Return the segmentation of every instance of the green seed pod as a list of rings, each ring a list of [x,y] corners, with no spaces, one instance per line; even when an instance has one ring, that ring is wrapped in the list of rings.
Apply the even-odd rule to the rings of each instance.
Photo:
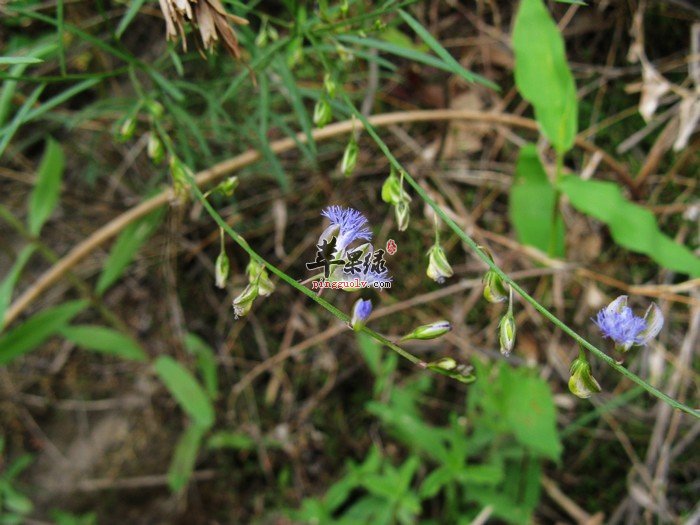
[[[336,94],[337,89],[337,85],[335,81],[330,73],[326,73],[324,76],[324,88],[326,92],[330,98],[334,98]]]
[[[161,141],[155,132],[150,132],[148,137],[147,152],[148,156],[155,165],[162,163],[165,154],[163,145]]]
[[[492,303],[504,302],[508,297],[507,291],[505,285],[499,275],[494,270],[488,270],[483,278],[484,288],[483,295],[486,300]]]
[[[121,124],[117,135],[117,139],[121,142],[126,142],[132,138],[135,132],[136,128],[136,118],[133,116],[124,119]]]
[[[319,129],[331,122],[332,118],[332,109],[328,101],[325,97],[321,97],[317,102],[314,109],[313,122]]]
[[[237,319],[248,314],[254,301],[257,297],[259,292],[257,285],[249,284],[232,302],[235,318]]]
[[[448,321],[445,320],[439,321],[418,327],[408,334],[401,338],[401,341],[405,341],[414,339],[425,340],[433,339],[443,335],[451,330],[451,325]]]
[[[228,198],[232,197],[239,183],[239,178],[236,176],[232,176],[221,182],[217,187],[217,191],[224,195],[224,196]]]
[[[504,315],[499,324],[499,333],[500,351],[504,356],[508,356],[511,352],[514,346],[516,333],[516,329],[515,320],[511,309]]]
[[[439,244],[435,244],[428,252],[429,260],[429,264],[426,272],[428,277],[441,284],[444,283],[445,279],[451,277],[454,273],[447,259],[443,249]]]
[[[353,135],[350,140],[344,152],[341,163],[340,169],[343,174],[348,178],[352,174],[356,165],[359,151],[359,147]]]
[[[597,393],[601,391],[601,387],[597,381],[592,375],[590,365],[586,358],[583,348],[579,347],[579,355],[572,363],[570,369],[570,378],[568,384],[569,390],[578,397],[584,399],[590,398],[593,393]]]
[[[399,179],[392,170],[392,172],[387,178],[382,186],[381,195],[382,200],[386,203],[394,205],[401,201],[402,191]]]
[[[404,231],[408,228],[410,217],[410,211],[409,206],[407,201],[402,200],[395,205],[395,213],[397,225],[399,231]]]
[[[217,287],[222,289],[226,287],[226,283],[229,273],[230,266],[229,259],[223,249],[218,256],[215,263],[215,283]]]

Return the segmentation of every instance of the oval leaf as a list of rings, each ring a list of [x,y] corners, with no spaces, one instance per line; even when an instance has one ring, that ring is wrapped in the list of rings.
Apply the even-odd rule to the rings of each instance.
[[[21,325],[7,332],[0,340],[0,364],[5,364],[19,356],[33,350],[64,326],[74,317],[87,306],[88,301],[80,300],[65,303],[55,307],[44,310],[35,315]]]
[[[61,181],[65,165],[63,152],[59,144],[52,139],[49,139],[38,172],[35,186],[30,196],[28,221],[30,234],[38,235],[42,227],[53,211],[58,201],[60,190]]]
[[[189,371],[169,356],[161,356],[156,361],[154,366],[157,374],[183,410],[200,426],[208,429],[213,425],[215,417],[213,407],[207,395]]]
[[[515,78],[518,89],[523,97],[533,105],[536,118],[545,136],[561,154],[572,147],[578,126],[576,89],[574,80],[566,60],[564,42],[556,25],[549,14],[542,0],[522,0],[517,14],[513,35],[513,44],[515,56]]]
[[[128,336],[106,327],[91,325],[77,325],[75,326],[66,326],[59,331],[61,335],[78,346],[86,349],[117,356],[126,359],[130,359],[138,361],[143,361],[147,360],[147,355],[137,342]]]

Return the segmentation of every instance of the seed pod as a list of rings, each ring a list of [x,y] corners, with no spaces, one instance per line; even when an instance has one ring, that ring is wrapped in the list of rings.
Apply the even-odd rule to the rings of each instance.
[[[356,140],[353,135],[346,147],[342,159],[340,169],[343,174],[348,177],[352,174],[356,165],[359,151],[359,147]]]
[[[229,259],[224,250],[222,250],[218,256],[215,263],[215,283],[217,287],[222,289],[226,287],[226,283],[229,273],[230,266]]]
[[[499,324],[499,333],[500,351],[504,356],[508,356],[511,352],[514,346],[516,333],[516,327],[514,318],[511,308],[510,310],[504,315]]]
[[[155,132],[150,132],[148,137],[147,152],[148,156],[155,165],[159,164],[163,161],[165,152],[163,145],[161,141]]]
[[[255,299],[257,298],[259,290],[257,285],[249,284],[232,302],[235,318],[237,319],[248,314]]]
[[[454,273],[447,259],[443,249],[439,244],[435,244],[428,252],[429,260],[429,264],[427,270],[427,276],[441,284],[444,283],[445,279],[451,277]]]
[[[325,97],[321,97],[317,102],[314,109],[313,122],[318,128],[322,128],[332,120],[332,109],[328,101]]]
[[[410,211],[409,206],[407,201],[401,199],[395,206],[395,214],[397,223],[397,227],[399,231],[404,231],[408,228],[410,217]]]
[[[569,390],[578,397],[584,399],[590,398],[593,393],[597,393],[601,391],[601,387],[595,378],[591,375],[591,367],[586,358],[583,348],[579,347],[579,355],[572,363],[570,369],[570,378],[568,384]]]
[[[483,279],[484,287],[483,295],[486,300],[492,303],[497,303],[505,301],[508,297],[505,285],[499,275],[494,270],[488,270],[485,274]]]

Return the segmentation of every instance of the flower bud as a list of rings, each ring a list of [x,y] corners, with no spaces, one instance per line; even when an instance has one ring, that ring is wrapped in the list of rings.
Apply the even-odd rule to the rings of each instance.
[[[432,362],[426,364],[426,368],[457,380],[467,384],[473,382],[476,378],[473,374],[473,366],[458,363],[452,357],[444,357]]]
[[[155,165],[159,164],[163,161],[164,157],[164,151],[163,144],[155,132],[151,132],[148,137],[147,152],[148,156]]]
[[[329,103],[325,97],[321,97],[317,102],[314,109],[313,122],[318,128],[322,128],[332,120],[332,109]]]
[[[237,319],[248,314],[254,301],[258,295],[258,285],[249,284],[232,302],[235,318]]]
[[[171,156],[170,161],[170,171],[173,182],[173,187],[176,197],[180,199],[186,200],[189,187],[189,182],[187,174],[192,175],[188,168],[175,156]]]
[[[360,298],[354,304],[350,324],[351,328],[356,331],[360,331],[364,327],[365,323],[372,311],[372,304],[370,300],[364,300]]]
[[[585,399],[589,398],[593,393],[597,393],[601,391],[601,387],[595,378],[591,375],[591,367],[587,360],[583,350],[580,346],[579,351],[579,355],[572,363],[570,369],[570,378],[568,383],[569,389],[573,394],[580,398]]]
[[[274,291],[275,287],[274,283],[270,279],[267,271],[264,265],[251,258],[251,259],[246,269],[246,273],[248,276],[250,285],[257,286],[259,295],[265,297],[270,295]]]
[[[330,73],[326,73],[324,77],[324,88],[326,92],[330,98],[334,98],[337,90],[337,86],[335,81]]]
[[[163,105],[158,102],[154,100],[150,100],[146,102],[146,109],[151,115],[154,119],[159,119],[163,116],[164,110]]]
[[[485,274],[483,279],[484,287],[483,295],[486,300],[492,303],[497,303],[505,301],[508,297],[506,289],[502,279],[494,270],[488,270]]]
[[[131,139],[135,133],[136,127],[136,118],[132,116],[133,117],[128,117],[123,120],[120,126],[119,131],[117,135],[117,139],[121,142],[125,142]]]
[[[414,339],[427,340],[439,337],[450,331],[452,327],[448,321],[442,320],[430,324],[424,325],[418,327],[408,334],[402,337],[400,341],[405,341]]]
[[[392,171],[383,184],[381,192],[381,197],[384,202],[394,205],[401,201],[402,190],[400,184],[399,178]]]
[[[226,283],[229,273],[230,264],[229,263],[229,259],[223,249],[218,256],[215,263],[215,283],[217,287],[222,289],[226,287]]]
[[[408,203],[406,200],[400,200],[395,206],[395,212],[398,230],[401,231],[405,231],[408,227],[410,216],[410,211]]]
[[[239,180],[237,176],[232,176],[223,181],[218,185],[216,189],[223,195],[228,198],[232,197],[239,183]]]
[[[351,175],[356,165],[359,149],[356,139],[352,136],[344,152],[341,163],[340,169],[343,174],[347,177]]]
[[[515,321],[511,308],[510,310],[504,315],[499,324],[499,333],[500,351],[504,356],[508,356],[511,352],[514,346],[516,333],[516,328]]]
[[[429,264],[427,270],[427,276],[441,284],[444,283],[445,279],[451,277],[454,272],[447,260],[443,249],[439,244],[435,244],[428,252],[429,258]]]

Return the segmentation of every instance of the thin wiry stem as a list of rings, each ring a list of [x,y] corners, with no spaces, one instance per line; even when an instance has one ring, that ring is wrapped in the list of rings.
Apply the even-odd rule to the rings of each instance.
[[[245,239],[228,225],[212,206],[198,187],[194,179],[190,174],[186,173],[193,192],[200,201],[209,214],[220,227],[224,231],[252,258],[263,265],[270,271],[291,286],[307,296],[345,323],[350,323],[350,317],[345,313],[300,283],[255,252]],[[409,361],[414,364],[420,366],[424,365],[422,360],[381,335],[365,326],[361,330]]]
[[[578,334],[543,306],[516,283],[491,260],[470,236],[465,233],[440,207],[402,166],[376,132],[370,123],[354,106],[346,95],[345,100],[352,112],[363,124],[365,129],[373,139],[393,166],[404,173],[405,180],[413,187],[416,192],[455,233],[465,243],[475,252],[477,256],[493,270],[525,300],[556,326],[607,364],[618,372],[643,388],[649,393],[665,402],[671,406],[700,419],[700,412],[668,396],[617,362],[611,357]]]

